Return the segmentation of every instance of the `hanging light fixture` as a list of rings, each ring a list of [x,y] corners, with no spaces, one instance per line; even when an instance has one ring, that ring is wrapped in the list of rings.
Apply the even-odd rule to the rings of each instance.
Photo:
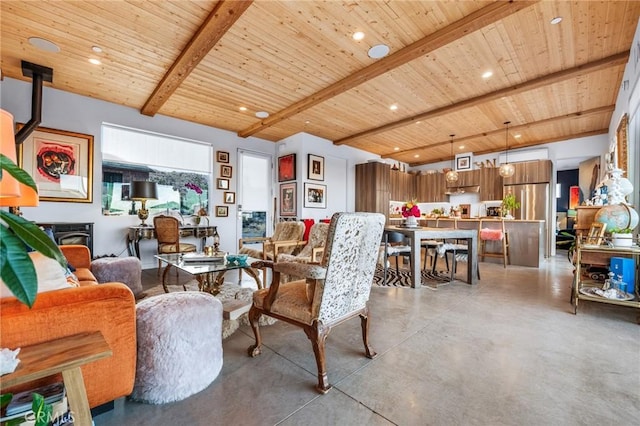
[[[503,178],[507,178],[513,176],[515,172],[515,167],[511,164],[508,163],[508,152],[509,148],[508,141],[508,135],[509,137],[508,130],[510,121],[504,122],[506,129],[506,141],[505,162],[499,166],[499,173]]]
[[[455,169],[453,150],[453,140],[454,134],[450,134],[451,140],[451,147],[452,165],[451,170],[446,173],[445,177],[446,181],[450,183],[458,180],[458,173]]]

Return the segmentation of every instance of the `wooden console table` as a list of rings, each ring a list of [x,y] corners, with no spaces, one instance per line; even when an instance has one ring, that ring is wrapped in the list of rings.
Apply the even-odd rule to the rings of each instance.
[[[132,226],[128,228],[127,241],[127,247],[129,255],[140,258],[139,242],[143,239],[156,239],[155,230],[153,226]],[[180,227],[180,238],[191,236],[201,239],[201,243],[200,252],[203,248],[206,237],[212,237],[216,230],[216,226],[204,225],[184,225]]]
[[[111,349],[100,332],[77,334],[29,346],[23,347],[18,356],[20,362],[15,372],[0,377],[0,390],[57,374],[62,373],[64,383],[68,400],[76,426],[92,426],[92,420],[81,369],[82,365],[113,355]]]

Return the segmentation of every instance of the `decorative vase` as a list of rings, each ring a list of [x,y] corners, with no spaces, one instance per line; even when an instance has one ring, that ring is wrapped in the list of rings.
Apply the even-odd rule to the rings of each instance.
[[[405,226],[408,227],[417,227],[418,225],[417,218],[414,216],[409,216],[405,218]]]
[[[194,222],[195,225],[199,225],[201,220],[201,217],[200,216],[196,216],[193,218]]]

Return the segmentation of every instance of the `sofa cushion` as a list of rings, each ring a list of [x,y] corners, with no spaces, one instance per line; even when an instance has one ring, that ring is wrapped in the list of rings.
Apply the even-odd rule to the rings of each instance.
[[[29,255],[33,262],[38,280],[38,293],[73,287],[67,280],[66,273],[66,268],[64,268],[54,259],[49,258],[38,252],[30,252]],[[11,297],[14,295],[0,278],[0,297]]]

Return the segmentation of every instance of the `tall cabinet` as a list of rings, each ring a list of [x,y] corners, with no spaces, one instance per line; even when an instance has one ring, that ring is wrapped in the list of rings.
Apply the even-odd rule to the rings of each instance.
[[[375,162],[356,164],[356,190],[355,205],[356,211],[369,212],[376,212],[384,214],[388,220],[390,196],[390,176],[391,170],[388,164]]]

